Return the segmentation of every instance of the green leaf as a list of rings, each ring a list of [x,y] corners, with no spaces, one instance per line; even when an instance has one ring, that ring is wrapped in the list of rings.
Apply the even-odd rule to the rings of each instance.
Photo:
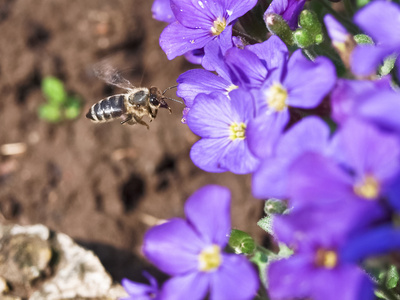
[[[244,254],[249,255],[253,254],[254,250],[255,250],[256,246],[255,242],[251,236],[245,232],[236,229],[232,229],[230,235],[229,244],[235,252],[237,254]]]
[[[372,39],[368,35],[362,34],[356,34],[358,35],[354,35],[354,40],[355,40],[357,44],[368,44],[373,45],[374,43]]]
[[[399,274],[397,268],[393,265],[391,265],[388,271],[387,276],[386,282],[386,286],[388,289],[392,289],[396,287],[399,281]]]
[[[65,105],[64,116],[67,119],[72,120],[70,119],[75,119],[80,115],[81,111],[81,102],[79,98],[77,97],[68,97],[67,102]]]
[[[60,105],[66,101],[67,94],[64,88],[64,85],[62,81],[54,77],[50,76],[46,77],[42,80],[42,91],[48,101],[52,103]]]
[[[40,118],[46,121],[54,123],[60,122],[62,118],[60,108],[56,105],[54,105],[50,103],[48,103],[40,106],[38,112]]]
[[[397,56],[395,55],[396,56],[391,56],[385,59],[383,65],[380,66],[378,72],[379,70],[379,75],[384,76],[390,73],[391,71],[394,67]]]

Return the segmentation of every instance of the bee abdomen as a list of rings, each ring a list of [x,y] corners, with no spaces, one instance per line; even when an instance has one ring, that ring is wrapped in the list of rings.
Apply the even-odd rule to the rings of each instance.
[[[89,111],[86,115],[86,117],[94,122],[105,122],[110,121],[120,116],[126,111],[125,107],[124,102],[125,95],[121,94],[122,95],[117,95],[111,96],[100,101],[92,106]]]

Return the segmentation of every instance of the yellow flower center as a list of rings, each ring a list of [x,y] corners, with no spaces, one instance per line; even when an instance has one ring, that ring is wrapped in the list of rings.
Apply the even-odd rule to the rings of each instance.
[[[231,124],[229,128],[230,131],[229,138],[233,141],[237,139],[241,139],[241,140],[245,139],[245,134],[246,126],[247,125],[242,122],[238,124],[238,123],[235,122]]]
[[[379,183],[372,175],[368,175],[366,176],[365,176],[363,181],[359,183],[354,186],[354,192],[359,196],[368,200],[371,200],[377,198],[380,190]]]
[[[218,268],[221,264],[222,263],[221,250],[219,246],[217,245],[212,245],[202,250],[198,257],[199,263],[199,270],[205,272],[213,271]]]
[[[336,252],[332,250],[319,249],[317,252],[316,257],[316,261],[315,261],[317,266],[322,267],[329,269],[330,269],[334,268],[337,264],[338,260],[338,257]]]
[[[288,96],[287,90],[279,83],[274,83],[269,89],[267,93],[267,100],[268,106],[278,112],[282,111],[288,106],[286,103]]]
[[[226,89],[227,93],[231,92],[231,91],[239,88],[239,86],[232,84]]]
[[[225,28],[226,26],[226,19],[224,18],[223,17],[221,21],[221,18],[219,17],[213,22],[213,26],[211,28],[211,33],[215,36],[216,36],[220,35]]]

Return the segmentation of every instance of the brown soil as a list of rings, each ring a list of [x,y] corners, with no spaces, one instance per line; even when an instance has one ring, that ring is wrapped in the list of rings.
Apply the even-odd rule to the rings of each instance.
[[[105,124],[93,124],[83,116],[91,105],[105,97],[121,91],[105,85],[102,81],[92,76],[90,71],[93,64],[108,56],[117,66],[129,70],[126,75],[133,84],[147,86],[153,85],[163,88],[173,85],[179,74],[193,67],[183,59],[168,61],[158,44],[158,38],[165,24],[152,20],[150,0],[125,0],[111,1],[89,0],[0,0],[0,145],[19,142],[27,144],[26,153],[15,156],[0,156],[0,222],[5,223],[33,224],[42,223],[57,231],[63,232],[96,252],[115,280],[127,277],[136,280],[140,278],[142,269],[149,267],[140,252],[144,232],[157,220],[183,215],[183,205],[188,196],[201,186],[211,183],[229,186],[233,195],[232,217],[234,227],[247,231],[260,240],[263,234],[255,223],[261,215],[262,204],[251,197],[249,176],[239,176],[231,174],[209,174],[195,167],[189,157],[190,146],[198,139],[186,126],[180,123],[182,106],[172,102],[173,115],[162,109],[148,131],[144,126],[121,126],[118,121]],[[75,121],[54,125],[39,119],[37,113],[38,106],[44,102],[40,87],[41,79],[51,74],[63,80],[69,92],[80,95],[85,100],[82,116]]]

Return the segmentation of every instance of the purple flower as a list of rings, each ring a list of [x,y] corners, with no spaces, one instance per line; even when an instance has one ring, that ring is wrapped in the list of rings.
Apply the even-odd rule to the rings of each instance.
[[[338,80],[337,84],[331,95],[332,115],[333,119],[339,123],[344,123],[350,118],[355,117],[373,123],[386,130],[400,132],[400,118],[398,117],[400,113],[400,93],[395,91],[391,87],[391,78],[387,76],[379,80],[372,81],[366,80],[348,80],[342,79]]]
[[[375,71],[377,66],[387,57],[394,54],[400,54],[400,35],[398,34],[400,31],[400,6],[391,2],[385,1],[373,1],[368,5],[357,13],[354,18],[355,23],[367,34],[372,37],[376,45],[359,45],[354,51],[352,57],[352,69],[354,73],[365,76],[370,75]],[[400,61],[398,58],[397,62],[397,66],[400,66]],[[400,76],[400,68],[398,68],[399,74]]]
[[[219,92],[228,95],[228,93],[239,87],[232,83],[232,77],[225,62],[219,43],[212,41],[206,46],[205,51],[207,54],[203,60],[203,65],[209,70],[217,71],[218,75],[203,69],[196,69],[190,70],[180,75],[177,80],[178,84],[177,95],[185,100],[185,104],[188,108],[192,107],[194,100],[198,94],[202,93],[209,94],[213,92]]]
[[[352,202],[353,201],[362,202],[369,206],[376,207],[381,206],[379,201],[387,192],[400,170],[400,143],[396,135],[381,132],[370,124],[350,119],[340,129],[333,138],[331,148],[331,154],[330,158],[314,153],[308,153],[301,156],[291,167],[289,173],[289,188],[290,198],[294,206],[323,205],[340,201]]]
[[[305,109],[309,109],[317,107],[325,96],[329,93],[336,81],[336,74],[335,67],[329,59],[323,57],[319,57],[313,62],[308,60],[302,55],[301,50],[296,50],[287,62],[281,58],[281,65],[271,71],[261,88],[253,91],[256,104],[256,118],[249,123],[249,142],[252,152],[257,156],[263,158],[272,154],[276,143],[283,131],[289,120],[289,107]]]
[[[252,172],[257,168],[259,161],[253,156],[248,147],[247,137],[248,133],[247,127],[249,122],[254,117],[254,111],[253,100],[250,94],[240,88],[230,93],[230,98],[223,94],[217,92],[209,95],[201,94],[196,97],[193,107],[190,110],[187,119],[187,123],[189,127],[195,134],[199,135],[202,139],[194,144],[190,152],[190,156],[194,164],[205,171],[212,172],[222,172],[229,171],[238,174],[244,174]]]
[[[153,18],[159,21],[170,23],[176,21],[175,17],[171,9],[171,7],[170,0],[154,0],[151,11],[152,11]]]
[[[187,220],[179,219],[173,219],[168,222],[150,229],[145,235],[143,250],[147,258],[163,271],[173,276],[164,285],[161,292],[161,299],[203,299],[209,291],[211,300],[228,299],[253,299],[257,291],[259,283],[257,274],[245,257],[233,254],[224,253],[223,249],[227,245],[230,231],[230,192],[226,188],[214,185],[210,185],[200,189],[191,196],[186,202],[185,209]]]
[[[338,299],[349,300],[358,300],[374,299],[373,284],[371,280],[363,270],[357,265],[358,260],[354,260],[360,248],[352,246],[352,251],[345,245],[371,226],[373,222],[381,219],[384,214],[383,209],[375,210],[360,203],[353,202],[340,205],[328,205],[324,207],[311,206],[304,208],[298,209],[288,215],[279,216],[274,219],[273,227],[277,239],[295,249],[295,254],[289,258],[273,262],[268,269],[269,287],[269,293],[272,299],[299,299],[330,300]],[[364,242],[363,247],[368,248]]]
[[[151,285],[147,285],[142,283],[133,282],[128,279],[124,278],[121,283],[125,290],[129,295],[129,297],[121,298],[119,300],[155,300],[159,299],[159,292],[158,285],[156,279],[147,272],[143,272],[143,275],[147,278]]]
[[[274,13],[282,16],[283,19],[288,23],[289,27],[293,30],[298,27],[298,20],[300,13],[302,10],[306,1],[307,0],[273,0],[272,2],[266,11],[264,15],[264,20],[267,14]]]
[[[222,48],[224,51],[232,46],[232,27],[234,21],[255,6],[258,0],[250,0],[236,1],[232,0],[226,1],[221,0],[211,1],[204,1],[171,0],[171,7],[177,21],[172,23],[165,28],[160,37],[160,46],[167,55],[170,60],[189,51],[202,48],[214,39],[218,39]]]
[[[330,134],[329,127],[319,118],[311,116],[304,119],[297,123],[286,132],[279,141],[276,147],[275,155],[267,158],[262,161],[258,169],[253,174],[252,181],[252,188],[253,194],[256,198],[265,199],[271,198],[288,199],[288,174],[291,164],[302,154],[309,151],[320,153],[326,152]]]
[[[260,88],[266,80],[270,70],[278,68],[286,63],[289,53],[287,47],[278,36],[272,36],[265,42],[258,44],[246,46],[245,49],[232,48],[227,51],[224,58],[228,69],[232,79],[233,83],[241,87],[248,89]]]

